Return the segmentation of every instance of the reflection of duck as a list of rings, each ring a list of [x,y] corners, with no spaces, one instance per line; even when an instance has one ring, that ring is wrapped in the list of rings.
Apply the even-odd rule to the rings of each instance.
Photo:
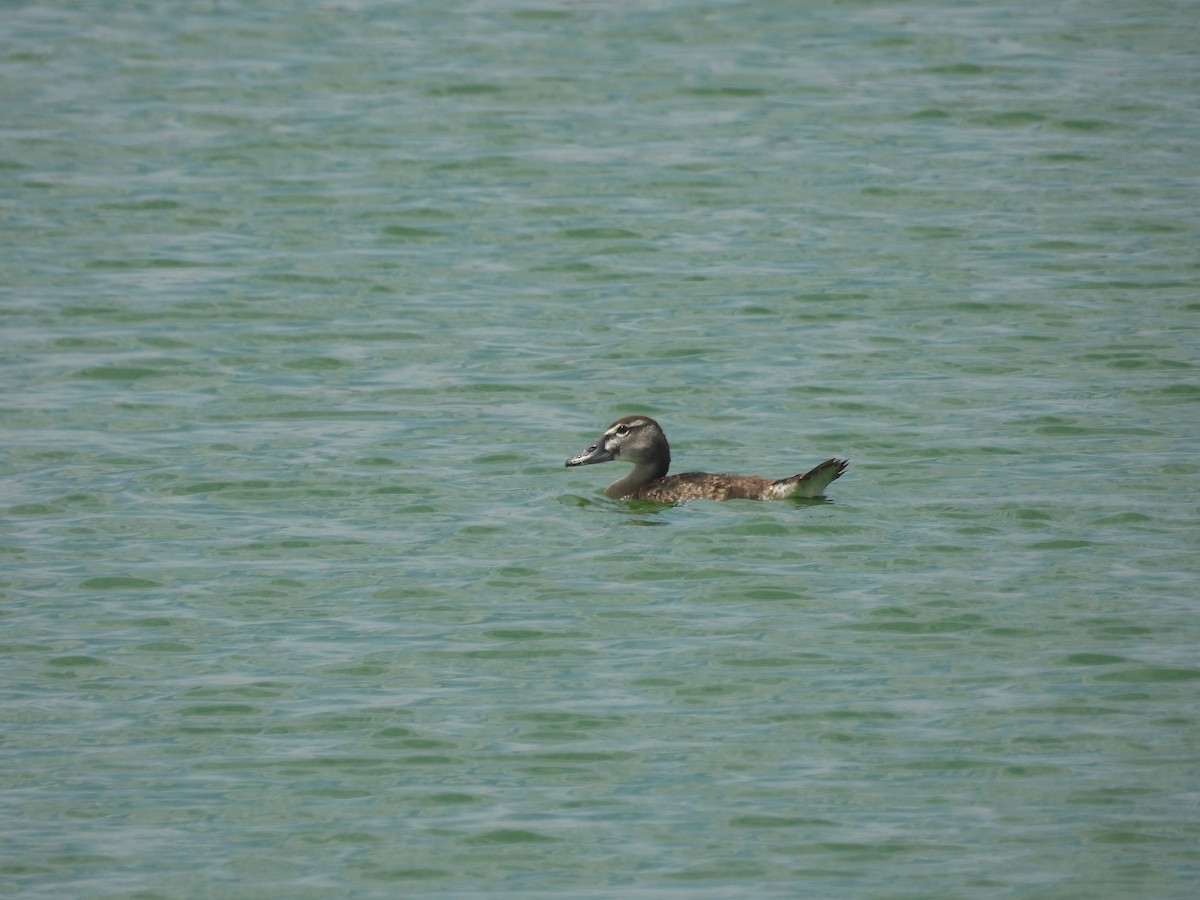
[[[723,500],[738,499],[771,500],[820,497],[828,485],[843,473],[848,463],[841,459],[829,459],[806,473],[775,481],[755,476],[693,472],[667,476],[671,458],[668,442],[659,424],[649,417],[635,415],[621,418],[608,427],[597,442],[565,462],[566,467],[581,466],[616,460],[631,461],[635,466],[628,475],[610,485],[603,493],[613,499],[641,499],[665,502],[679,502],[697,499]]]

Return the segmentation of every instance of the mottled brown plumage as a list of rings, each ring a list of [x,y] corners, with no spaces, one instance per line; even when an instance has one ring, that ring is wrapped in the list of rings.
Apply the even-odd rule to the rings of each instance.
[[[738,499],[771,500],[820,497],[828,485],[845,471],[847,460],[832,458],[805,473],[778,480],[733,474],[692,472],[667,476],[671,459],[668,442],[659,424],[649,417],[633,415],[617,420],[603,433],[598,441],[564,463],[567,467],[589,465],[618,459],[634,463],[634,467],[627,475],[607,488],[604,494],[615,499],[642,499],[663,502],[682,502],[696,499],[725,500]]]

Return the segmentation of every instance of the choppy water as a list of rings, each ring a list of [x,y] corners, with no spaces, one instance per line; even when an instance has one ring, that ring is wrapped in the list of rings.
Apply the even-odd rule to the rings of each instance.
[[[377,2],[7,4],[0,33],[4,128],[0,149],[2,319],[0,893],[10,896],[1186,897],[1200,876],[1200,625],[1197,618],[1200,248],[1200,23],[1194,3]],[[853,461],[827,503],[630,506],[599,494],[620,467],[561,468],[613,418],[633,411],[661,418],[681,467],[786,476],[835,454]]]

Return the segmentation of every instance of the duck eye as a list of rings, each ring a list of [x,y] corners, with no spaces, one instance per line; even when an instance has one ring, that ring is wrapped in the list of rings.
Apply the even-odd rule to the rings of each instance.
[[[615,432],[619,435],[624,435],[628,433],[628,427],[624,425],[619,425]]]

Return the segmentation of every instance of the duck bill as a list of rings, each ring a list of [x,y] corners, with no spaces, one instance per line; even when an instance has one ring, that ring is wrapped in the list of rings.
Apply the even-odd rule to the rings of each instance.
[[[571,467],[588,465],[610,461],[614,459],[613,454],[606,450],[601,443],[589,447],[577,455],[569,459],[565,463],[565,467]]]

